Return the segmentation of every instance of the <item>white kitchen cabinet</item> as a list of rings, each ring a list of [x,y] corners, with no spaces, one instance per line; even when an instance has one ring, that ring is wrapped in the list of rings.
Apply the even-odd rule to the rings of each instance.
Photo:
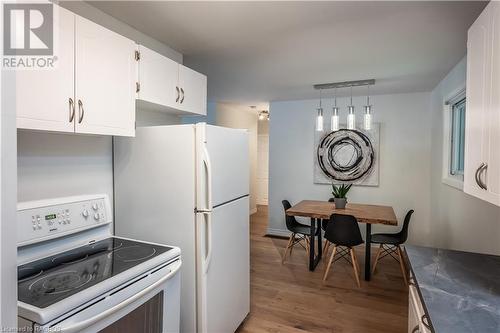
[[[80,133],[129,136],[133,136],[135,132],[135,85],[136,71],[135,54],[136,44],[132,41],[84,18],[76,16],[76,50],[75,54],[76,62],[75,70],[76,74],[75,86],[76,106],[76,132]]]
[[[139,64],[138,74],[140,86],[138,86],[137,98],[144,101],[173,108],[177,108],[180,97],[180,91],[178,85],[178,63],[164,56],[139,44],[138,48],[139,54],[138,58]]]
[[[139,65],[138,74],[138,89],[137,96],[139,107],[167,112],[176,114],[193,115],[206,115],[207,85],[207,80],[206,76],[175,62],[168,58],[141,45],[137,46],[139,51],[138,58]]]
[[[59,15],[54,15],[54,25],[58,27],[58,40],[55,44],[58,58],[55,69],[39,70],[20,70],[16,72],[16,98],[15,102],[17,122],[17,127],[24,129],[45,130],[63,132],[74,132],[74,122],[71,118],[73,113],[74,93],[74,33],[75,15],[63,8],[59,8]]]
[[[500,207],[500,2],[491,1],[469,30],[467,48],[467,81],[465,155],[464,178],[464,192],[496,205]]]
[[[136,75],[135,50],[136,46],[134,42],[60,7],[55,7],[59,14],[53,16],[58,27],[58,43],[55,43],[55,54],[58,58],[55,69],[39,70],[21,70],[16,72],[16,112],[18,128],[61,132],[110,135],[131,136],[135,135],[135,89]]]
[[[185,66],[179,64],[179,85],[181,92],[180,101],[179,99],[180,109],[182,110],[202,115],[206,115],[207,99],[207,80],[206,76],[195,71]]]

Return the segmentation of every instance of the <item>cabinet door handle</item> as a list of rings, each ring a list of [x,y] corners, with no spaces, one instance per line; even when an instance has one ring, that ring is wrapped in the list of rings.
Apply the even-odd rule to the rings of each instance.
[[[178,86],[176,86],[176,90],[177,94],[176,102],[179,102],[180,96],[180,91]]]
[[[477,169],[475,173],[475,180],[477,184],[481,189],[485,189],[480,179],[479,178],[479,174],[484,166],[486,164],[482,163],[481,164]]]
[[[83,103],[79,98],[78,102],[79,114],[79,118],[78,123],[82,123],[84,116],[85,112],[84,110]]]
[[[72,98],[69,98],[68,103],[69,101],[69,121],[70,123],[73,122],[75,114],[75,107],[74,102]]]
[[[182,104],[184,100],[184,92],[183,88],[180,88],[182,95],[180,102]]]
[[[480,169],[478,175],[478,179],[480,183],[482,188],[485,190],[487,190],[487,186],[485,182],[483,182],[482,177],[483,173],[487,171],[488,165],[485,163],[483,163],[483,165]]]

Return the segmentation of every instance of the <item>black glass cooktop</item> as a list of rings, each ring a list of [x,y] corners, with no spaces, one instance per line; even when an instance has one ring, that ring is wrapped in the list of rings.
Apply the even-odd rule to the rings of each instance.
[[[29,263],[18,267],[18,300],[40,308],[44,308],[94,285],[119,274],[160,254],[169,251],[171,247],[155,245],[113,237],[52,256]]]

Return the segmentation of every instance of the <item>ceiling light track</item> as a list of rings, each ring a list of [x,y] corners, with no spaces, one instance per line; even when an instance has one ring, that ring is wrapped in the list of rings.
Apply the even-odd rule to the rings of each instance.
[[[313,85],[314,89],[319,90],[331,89],[342,88],[350,87],[365,86],[374,85],[375,83],[375,79],[369,79],[365,80],[347,81],[333,83],[317,84]]]

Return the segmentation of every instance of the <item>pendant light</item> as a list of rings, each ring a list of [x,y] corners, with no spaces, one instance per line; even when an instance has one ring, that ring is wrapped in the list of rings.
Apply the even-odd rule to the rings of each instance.
[[[319,108],[317,109],[318,113],[316,121],[316,131],[323,131],[324,127],[323,114],[322,102],[321,95],[321,88],[320,90],[320,95],[319,104]]]
[[[337,91],[335,87],[334,104],[334,105],[332,109],[331,124],[331,131],[338,131],[339,129],[339,109],[337,106],[337,95],[336,93]]]
[[[372,105],[370,105],[369,85],[368,84],[367,93],[367,103],[364,107],[364,129],[367,130],[371,130],[372,124],[372,116],[371,118]]]
[[[355,113],[354,106],[352,102],[352,86],[350,86],[350,104],[348,107],[347,126],[348,129],[351,130],[355,130]]]

